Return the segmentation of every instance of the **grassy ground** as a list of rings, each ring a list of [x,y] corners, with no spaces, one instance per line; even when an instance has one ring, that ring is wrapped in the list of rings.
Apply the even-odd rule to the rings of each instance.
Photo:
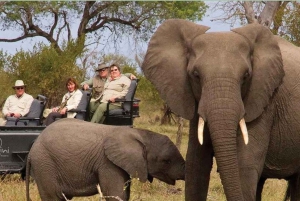
[[[184,181],[178,181],[175,186],[170,186],[164,183],[154,179],[153,183],[144,183],[134,180],[131,189],[131,201],[184,201]],[[148,129],[169,136],[174,143],[176,141],[177,126],[161,126],[159,121],[161,114],[159,108],[150,107],[146,107],[147,102],[141,103],[141,109],[140,113],[141,117],[135,120],[135,127]],[[0,201],[25,201],[25,182],[19,179],[19,175],[9,175],[2,180],[0,180]],[[283,200],[284,194],[286,187],[286,182],[282,180],[267,180],[264,190],[262,200],[267,201]],[[211,178],[208,197],[208,201],[225,201],[225,198],[219,176],[214,165],[211,175]],[[188,126],[188,121],[185,121],[184,126],[182,143],[180,151],[185,158],[187,148]],[[30,187],[30,196],[33,201],[38,201],[40,200],[35,182],[31,182]],[[91,197],[75,198],[72,200],[79,201],[99,201],[99,194]]]

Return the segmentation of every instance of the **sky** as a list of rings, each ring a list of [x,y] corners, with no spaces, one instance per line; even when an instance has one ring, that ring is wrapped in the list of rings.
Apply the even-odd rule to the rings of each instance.
[[[5,52],[8,52],[9,54],[13,54],[15,53],[22,48],[24,50],[32,50],[33,45],[37,42],[40,41],[44,41],[47,45],[48,43],[46,40],[41,37],[35,37],[33,38],[25,39],[21,41],[12,43],[8,43],[2,42],[0,44],[1,49]],[[214,22],[210,21],[216,17],[215,14],[211,14],[211,13],[208,9],[208,14],[204,17],[202,21],[198,22],[198,24],[207,25],[205,26],[209,26],[212,28],[208,32],[215,31],[229,31],[230,29],[230,25],[218,22]],[[120,46],[121,47],[118,53],[130,58],[133,55],[132,52],[135,51],[133,45],[128,42],[124,41]],[[4,32],[0,30],[0,34],[1,38],[12,38],[18,36],[19,34],[18,32],[8,31]],[[145,49],[147,48],[147,44],[143,44],[140,48]],[[108,52],[111,53],[117,53],[115,52]],[[110,48],[113,49],[115,48]]]

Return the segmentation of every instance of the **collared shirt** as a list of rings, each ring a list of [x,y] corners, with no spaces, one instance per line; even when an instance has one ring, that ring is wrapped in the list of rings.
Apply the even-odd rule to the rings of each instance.
[[[3,115],[5,116],[9,113],[19,113],[23,116],[27,115],[29,111],[31,105],[34,98],[30,95],[24,92],[24,94],[20,97],[15,96],[17,95],[10,95],[6,100],[2,110]]]
[[[76,109],[77,109],[78,106],[80,102],[83,95],[83,93],[78,89],[70,93],[71,92],[67,92],[63,97],[62,102],[63,104],[67,99],[67,103],[65,107],[67,108],[67,118],[73,118],[75,117],[77,113],[75,112],[69,112],[69,110]]]
[[[67,103],[66,106],[67,110],[77,109],[75,108],[77,108],[79,103],[81,99],[83,94],[82,93],[79,89],[77,89],[70,93],[71,92],[68,92],[63,96],[62,103],[66,101],[67,99]]]

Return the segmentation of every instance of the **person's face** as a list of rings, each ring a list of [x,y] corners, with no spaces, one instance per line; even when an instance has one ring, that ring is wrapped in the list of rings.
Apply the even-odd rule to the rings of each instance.
[[[99,76],[102,78],[106,78],[108,74],[108,68],[105,68],[98,71],[99,72]]]
[[[116,66],[112,66],[114,67],[111,67],[110,71],[111,75],[112,78],[116,78],[120,76],[120,74],[121,74],[119,70]]]
[[[75,83],[71,82],[70,81],[67,85],[67,88],[69,92],[73,92],[75,89]]]
[[[25,91],[25,87],[24,86],[21,86],[13,88],[15,89],[15,92],[18,97],[23,95]]]

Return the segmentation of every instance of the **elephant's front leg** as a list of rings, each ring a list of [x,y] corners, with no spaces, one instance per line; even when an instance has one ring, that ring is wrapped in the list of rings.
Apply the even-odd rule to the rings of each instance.
[[[131,181],[129,175],[122,169],[112,164],[111,164],[109,168],[103,170],[102,168],[100,169],[98,173],[99,177],[99,182],[102,194],[106,200],[107,201],[114,201],[118,199],[118,198],[125,201],[128,201],[130,196],[130,187]]]
[[[190,201],[203,201],[207,199],[208,187],[209,187],[210,173],[212,168],[212,164],[213,152],[210,138],[207,127],[205,127],[204,132],[204,138],[203,145],[200,145],[198,140],[197,133],[198,117],[190,121],[190,130],[188,147],[186,159],[185,193],[185,200]]]

